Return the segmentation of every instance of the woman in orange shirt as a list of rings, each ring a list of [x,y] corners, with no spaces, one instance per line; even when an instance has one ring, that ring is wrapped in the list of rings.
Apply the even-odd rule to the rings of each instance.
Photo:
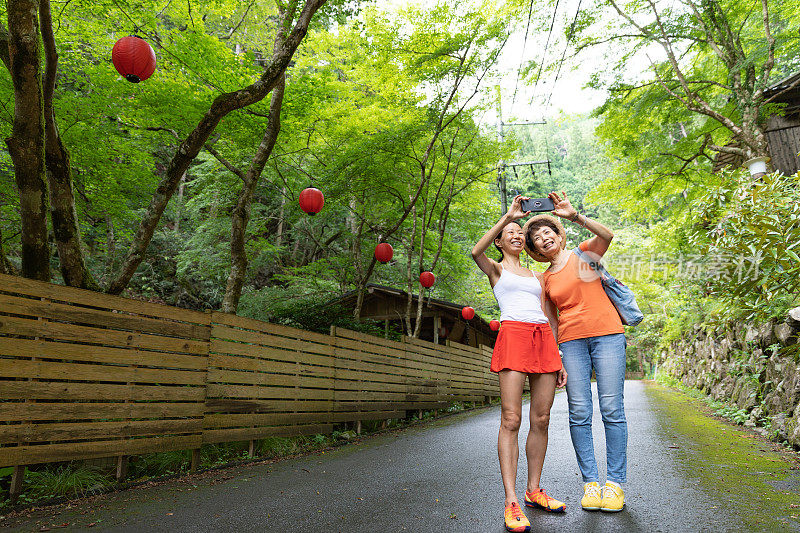
[[[566,386],[568,395],[570,434],[584,485],[584,495],[580,503],[585,510],[621,511],[624,505],[624,492],[621,485],[626,481],[627,425],[624,409],[623,394],[626,360],[626,341],[621,320],[614,306],[606,295],[600,279],[593,269],[572,250],[566,250],[566,236],[561,221],[549,215],[538,215],[525,222],[526,252],[537,261],[551,263],[543,275],[545,306],[554,305],[558,310],[557,338],[564,366],[570,376]],[[581,243],[578,247],[596,262],[606,252],[614,234],[605,226],[577,212],[562,191],[563,198],[556,193],[549,194],[555,205],[553,214],[581,225],[596,235]],[[605,431],[607,463],[606,482],[601,491],[599,474],[595,458],[591,425],[593,412],[591,382],[592,370],[595,374],[600,408]]]

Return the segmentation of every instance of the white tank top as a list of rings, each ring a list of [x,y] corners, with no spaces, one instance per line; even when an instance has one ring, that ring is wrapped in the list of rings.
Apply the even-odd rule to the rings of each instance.
[[[531,277],[521,276],[505,270],[501,264],[501,275],[493,289],[494,294],[499,306],[501,314],[500,318],[501,322],[507,320],[532,323],[547,323],[548,320],[541,307],[541,298],[542,288],[535,275]]]

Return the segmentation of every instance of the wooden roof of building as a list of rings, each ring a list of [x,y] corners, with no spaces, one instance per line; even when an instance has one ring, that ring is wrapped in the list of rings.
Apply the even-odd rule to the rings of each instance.
[[[796,100],[800,98],[800,71],[777,82],[763,91],[763,95],[766,99],[772,97],[779,93],[783,93],[775,99],[779,102],[799,104]]]
[[[800,71],[778,81],[763,91],[764,99],[774,98],[771,103],[785,104],[779,114],[768,117],[765,131],[771,154],[773,166],[785,174],[791,174],[797,171],[800,164],[796,153],[800,150]],[[718,152],[714,159],[712,171],[717,172],[727,167],[736,168],[741,167],[744,163],[744,158],[736,154]],[[731,142],[725,146],[739,147],[739,143]]]
[[[426,296],[423,301],[423,320],[437,314],[448,319],[451,324],[461,322],[463,326],[468,325],[470,329],[475,330],[485,340],[484,344],[492,345],[497,333],[491,330],[488,322],[477,314],[471,321],[464,320],[461,315],[462,308],[470,304],[458,303]],[[407,302],[409,293],[404,290],[389,286],[369,283],[366,287],[367,294],[364,300],[364,308],[373,307],[368,305],[368,301],[378,298],[394,300],[400,302]],[[365,318],[371,318],[377,320],[401,320],[405,317],[398,312],[396,308],[392,311],[387,308],[382,311],[375,309],[361,316]],[[357,298],[357,291],[353,290],[344,294],[336,303],[349,307],[355,305]],[[418,300],[417,294],[412,294],[413,313],[415,313]]]

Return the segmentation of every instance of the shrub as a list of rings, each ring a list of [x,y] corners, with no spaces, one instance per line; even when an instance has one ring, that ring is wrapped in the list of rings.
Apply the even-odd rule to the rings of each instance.
[[[778,173],[769,174],[756,181],[740,172],[739,177],[708,189],[693,205],[693,243],[714,263],[707,265],[713,269],[705,284],[710,293],[729,301],[732,307],[741,309],[742,318],[761,321],[782,316],[797,300],[800,289],[800,174],[785,176]]]
[[[174,474],[188,469],[191,457],[189,451],[181,450],[177,451],[171,451],[148,454],[132,457],[129,466],[129,474],[132,478],[155,477]]]
[[[43,499],[55,497],[64,497],[77,498],[92,492],[104,490],[113,484],[113,478],[96,467],[68,464],[45,468],[43,470],[27,472],[25,477],[26,485],[24,492],[26,497],[32,500]]]

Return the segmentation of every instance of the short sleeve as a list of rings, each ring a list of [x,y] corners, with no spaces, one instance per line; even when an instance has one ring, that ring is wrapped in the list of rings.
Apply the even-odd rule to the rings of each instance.
[[[584,252],[588,251],[588,246],[589,240],[582,241],[579,245],[580,250]]]

